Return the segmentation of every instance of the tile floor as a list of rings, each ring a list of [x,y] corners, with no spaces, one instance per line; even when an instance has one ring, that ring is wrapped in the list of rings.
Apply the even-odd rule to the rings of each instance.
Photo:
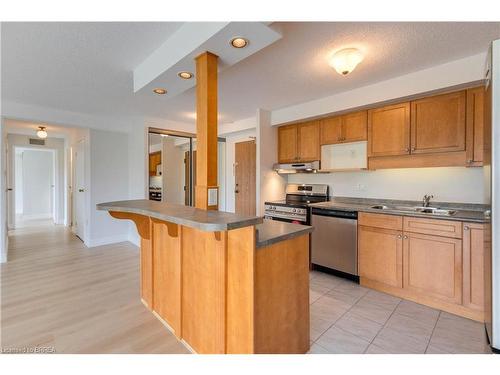
[[[415,354],[432,353],[436,354],[459,353],[491,353],[487,343],[483,324],[382,293],[362,287],[354,282],[316,271],[310,273],[311,354],[342,353],[399,354]]]

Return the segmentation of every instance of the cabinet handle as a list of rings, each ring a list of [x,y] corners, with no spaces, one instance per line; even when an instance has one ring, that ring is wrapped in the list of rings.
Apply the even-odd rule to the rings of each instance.
[[[407,239],[408,239],[408,236],[406,235],[402,238]]]
[[[468,159],[467,162],[469,164],[470,164],[474,161],[472,159]]]
[[[464,230],[467,231],[469,230],[469,227],[468,226],[464,226]]]
[[[397,238],[400,239],[402,238],[402,235],[398,234],[400,235],[397,235]]]

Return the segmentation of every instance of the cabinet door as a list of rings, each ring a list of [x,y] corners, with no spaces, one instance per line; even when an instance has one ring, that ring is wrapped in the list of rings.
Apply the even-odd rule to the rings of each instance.
[[[395,287],[402,288],[402,235],[400,231],[390,230],[363,226],[359,226],[358,231],[358,268],[360,277],[365,278]]]
[[[484,310],[484,227],[480,224],[464,223],[463,242],[463,306],[482,311]]]
[[[407,102],[370,110],[368,112],[368,157],[381,156],[402,155],[409,154],[410,140],[410,103]]]
[[[309,122],[298,124],[298,157],[299,161],[305,162],[310,161],[320,160],[320,132],[319,121],[312,121]]]
[[[362,111],[342,116],[342,142],[350,142],[363,141],[367,139],[367,111]]]
[[[465,90],[453,93],[425,98],[411,102],[411,153],[433,153],[440,152],[461,151],[465,151],[465,109],[466,99]]]
[[[292,125],[288,126],[283,126],[278,128],[278,159],[279,163],[291,163],[297,161],[297,125]]]
[[[321,145],[330,144],[335,144],[341,142],[342,134],[342,116],[333,117],[320,120],[320,141]]]
[[[409,291],[418,293],[450,303],[462,304],[462,241],[458,239],[421,234],[405,232],[403,246],[403,287]]]
[[[481,166],[483,161],[484,137],[484,87],[480,87],[467,90],[467,125],[466,123],[467,131],[466,140],[467,162],[468,166]]]

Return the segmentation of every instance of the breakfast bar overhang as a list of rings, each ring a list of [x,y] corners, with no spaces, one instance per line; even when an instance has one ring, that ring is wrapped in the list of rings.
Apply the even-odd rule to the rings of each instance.
[[[309,237],[312,227],[265,220],[259,217],[238,215],[231,213],[205,210],[184,206],[146,200],[131,200],[98,204],[97,209],[108,211],[114,218],[131,220],[136,224],[141,240],[140,260],[141,278],[141,298],[144,304],[181,340],[194,352],[215,354],[230,353],[306,353],[309,349]]]

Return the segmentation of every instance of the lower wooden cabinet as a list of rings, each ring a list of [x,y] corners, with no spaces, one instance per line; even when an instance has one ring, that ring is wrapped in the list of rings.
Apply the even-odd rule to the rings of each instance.
[[[359,275],[384,284],[396,287],[402,287],[402,233],[398,231],[372,227],[360,226],[358,230],[358,249]]]
[[[381,214],[360,213],[358,217],[358,267],[361,285],[375,289],[455,314],[480,321],[484,321],[484,268],[485,254],[483,240],[484,224],[445,220]]]
[[[403,288],[415,292],[450,303],[460,304],[462,300],[462,241],[459,239],[422,234],[405,232],[403,244]]]
[[[480,311],[484,311],[484,258],[485,254],[484,249],[484,227],[482,224],[470,223],[464,223],[463,232],[463,306]]]

